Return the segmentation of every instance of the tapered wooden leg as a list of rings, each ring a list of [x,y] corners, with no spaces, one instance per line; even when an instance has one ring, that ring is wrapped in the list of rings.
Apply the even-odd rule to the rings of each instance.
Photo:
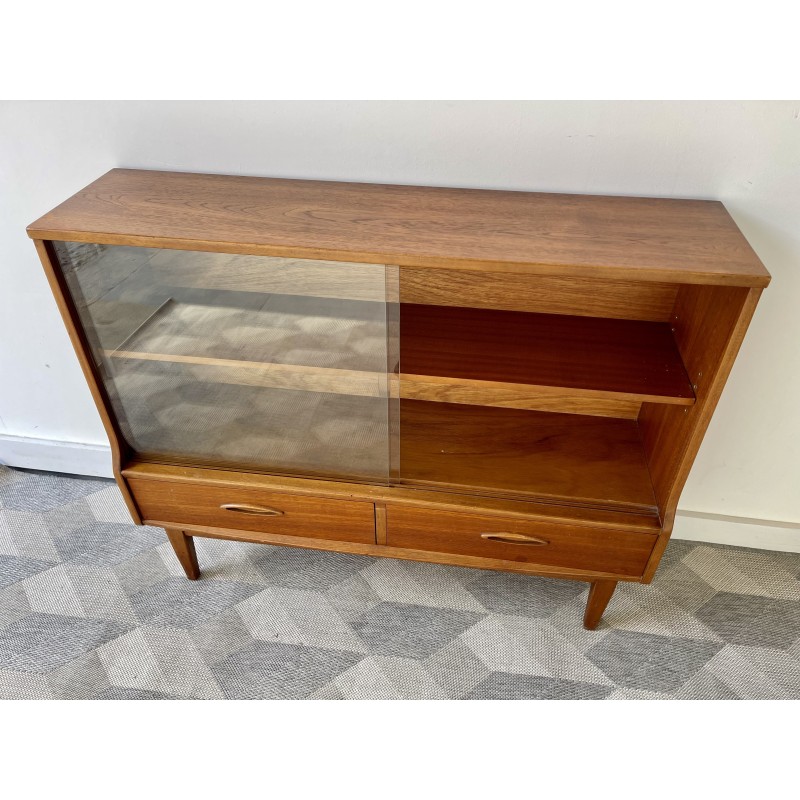
[[[591,586],[584,616],[584,627],[589,630],[594,630],[598,625],[610,599],[614,592],[617,585],[617,581],[607,580],[599,580],[591,583]]]
[[[166,532],[175,553],[189,580],[197,580],[200,576],[200,571],[193,539],[191,536],[186,535],[183,531],[175,529],[166,529]]]

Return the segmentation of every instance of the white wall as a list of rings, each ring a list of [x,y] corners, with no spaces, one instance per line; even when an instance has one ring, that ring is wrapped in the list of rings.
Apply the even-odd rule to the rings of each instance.
[[[0,104],[0,434],[0,460],[21,464],[29,437],[102,446],[107,441],[32,246],[24,231],[26,225],[110,168],[117,166],[258,175],[512,189],[721,199],[773,275],[773,283],[765,293],[682,499],[680,508],[706,514],[800,523],[800,102],[325,102],[45,102]],[[53,467],[43,454],[26,466]],[[800,542],[800,531],[778,526],[783,533]]]

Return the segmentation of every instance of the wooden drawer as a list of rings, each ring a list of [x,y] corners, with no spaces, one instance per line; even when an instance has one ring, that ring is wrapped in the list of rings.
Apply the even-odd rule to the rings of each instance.
[[[254,488],[231,488],[211,482],[179,482],[144,479],[129,479],[129,485],[144,520],[185,525],[192,525],[321,539],[375,544],[374,506],[371,502],[328,499],[268,491]]]
[[[584,526],[559,524],[504,517],[437,511],[405,506],[388,506],[387,511],[387,544],[394,547],[456,554],[640,577],[658,536],[645,533],[629,533]]]

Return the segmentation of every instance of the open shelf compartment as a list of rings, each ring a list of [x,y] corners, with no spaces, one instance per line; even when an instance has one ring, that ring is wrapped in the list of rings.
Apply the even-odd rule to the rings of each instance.
[[[400,305],[401,358],[400,394],[403,398],[618,417],[635,418],[642,402],[693,405],[694,393],[668,323],[660,322],[412,304]]]
[[[667,323],[409,304],[400,304],[400,397],[410,399],[629,418],[636,418],[642,401],[691,406],[696,398]],[[275,309],[213,309],[169,300],[126,341],[105,354],[117,359],[162,360],[187,365],[212,380],[230,383],[369,396],[386,396],[385,322],[375,315],[376,303],[337,301],[350,317],[334,322],[306,316],[303,330],[296,330],[295,306],[331,305],[331,301],[283,296]],[[281,308],[289,301],[290,313]]]
[[[653,514],[658,513],[637,423],[633,420],[420,401],[400,400],[400,484],[505,497]]]

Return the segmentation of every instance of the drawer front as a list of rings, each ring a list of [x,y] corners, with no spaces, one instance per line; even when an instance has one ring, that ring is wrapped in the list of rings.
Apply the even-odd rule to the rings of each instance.
[[[590,527],[557,524],[513,518],[438,511],[412,507],[388,506],[387,511],[387,545],[395,547],[413,549],[610,573],[634,577],[642,574],[657,537],[646,533],[627,533]]]
[[[259,533],[270,533],[310,538],[375,544],[374,506],[370,502],[328,499],[246,488],[230,488],[211,482],[180,482],[131,479],[129,485],[144,520],[174,523],[178,526],[191,524]]]

